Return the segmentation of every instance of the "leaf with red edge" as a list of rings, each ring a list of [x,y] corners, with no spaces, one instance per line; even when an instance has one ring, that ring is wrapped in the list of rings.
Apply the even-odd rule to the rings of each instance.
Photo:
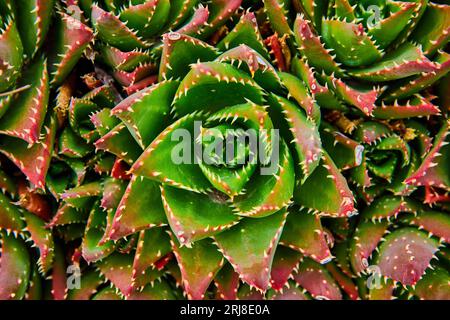
[[[122,101],[113,109],[111,113],[123,121],[127,126],[130,132],[139,145],[143,148],[147,147],[166,126],[168,123],[168,117],[172,100],[179,83],[176,81],[164,81],[136,93],[130,96],[126,99]]]
[[[150,55],[146,52],[137,50],[125,52],[113,47],[106,45],[99,47],[100,54],[99,58],[106,64],[114,70],[119,70],[127,72],[130,72],[140,65],[148,63],[151,61]]]
[[[142,152],[141,148],[138,144],[133,138],[131,134],[127,128],[125,124],[121,123],[114,127],[111,131],[95,142],[95,147],[98,149],[104,150],[115,155],[124,160],[129,164],[133,164]]]
[[[44,275],[51,269],[54,257],[54,245],[53,236],[51,231],[45,228],[45,221],[33,214],[28,212],[23,212],[24,220],[26,224],[24,230],[30,233],[34,245],[38,247],[39,251],[39,257],[38,264],[40,273]]]
[[[272,300],[284,300],[282,301],[289,300],[309,300],[305,290],[293,284],[289,284],[289,288],[286,288],[279,292],[277,292],[269,293],[269,299]]]
[[[309,120],[295,104],[284,98],[272,94],[269,98],[269,103],[271,107],[269,111],[276,127],[281,129],[281,135],[287,137],[289,145],[295,150],[294,157],[298,169],[301,169],[301,172],[297,172],[301,178],[296,178],[302,183],[313,174],[319,165],[320,159],[322,152],[322,145],[319,133],[318,128],[313,122]],[[291,142],[288,140],[292,138]]]
[[[386,125],[379,122],[371,121],[360,123],[353,134],[354,139],[362,143],[371,145],[374,144],[383,138],[392,135],[392,131]]]
[[[449,138],[450,136],[450,121],[447,121],[439,132],[435,137],[434,145],[423,161],[418,170],[405,180],[406,184],[418,186],[433,186],[442,188],[450,191],[450,167],[448,166],[450,154]]]
[[[337,284],[325,267],[307,258],[305,258],[300,264],[297,274],[294,275],[294,279],[298,285],[305,289],[316,299],[340,300],[342,299],[342,295],[339,288]]]
[[[132,288],[131,284],[132,272],[132,267],[134,256],[133,254],[122,254],[115,252],[104,259],[96,263],[97,266],[101,274],[108,280],[112,283],[114,287],[121,291],[121,295],[128,296],[131,292]]]
[[[136,291],[130,294],[127,298],[127,300],[172,300],[177,299],[173,292],[172,288],[168,282],[164,280],[162,280],[148,285],[141,291]]]
[[[310,94],[305,84],[298,78],[288,73],[279,73],[281,78],[283,86],[288,90],[288,94],[306,111],[306,115],[316,123],[320,123],[320,109],[313,98]]]
[[[167,159],[172,159],[172,155],[176,152],[177,148],[188,148],[193,151],[194,145],[193,139],[187,139],[185,135],[174,134],[175,130],[190,133],[192,138],[194,131],[194,122],[203,120],[198,114],[193,113],[178,120],[161,132],[133,165],[131,171],[134,175],[144,176],[147,178],[188,190],[198,192],[206,192],[211,186],[209,182],[202,173],[198,165],[194,163],[186,163],[182,161],[178,164],[173,161],[167,161]]]
[[[56,131],[56,122],[53,117],[49,117],[44,125],[41,138],[38,143],[35,144],[30,147],[23,141],[8,137],[4,137],[0,138],[0,152],[6,155],[25,175],[30,182],[35,186],[41,189],[45,189],[45,183],[46,177],[50,164],[53,151],[54,140]]]
[[[40,49],[45,40],[50,26],[55,0],[26,0],[24,1],[16,1],[14,2],[16,13],[16,17],[19,31],[21,35],[25,53],[28,58],[32,58],[36,52]]]
[[[107,287],[102,289],[100,291],[93,296],[92,295],[92,300],[109,300],[107,301],[116,300],[122,300],[122,297],[112,288]]]
[[[22,219],[22,214],[18,208],[12,204],[10,199],[7,196],[0,192],[0,230],[5,230],[9,233],[11,231],[21,233],[25,225],[24,221]]]
[[[311,211],[317,212],[319,215],[335,217],[350,217],[357,213],[354,203],[354,197],[352,192],[349,188],[346,180],[329,156],[325,151],[319,166],[305,182],[294,191],[294,199],[297,203]]]
[[[135,256],[133,264],[132,281],[133,284],[137,277],[144,275],[146,270],[152,267],[156,267],[156,263],[162,258],[171,252],[170,238],[167,233],[163,228],[153,228],[146,230],[142,230],[140,233]]]
[[[331,275],[333,277],[340,287],[348,296],[351,300],[357,300],[360,298],[357,286],[354,283],[351,278],[346,275],[338,268],[334,262],[333,262],[326,264],[326,268]]]
[[[81,223],[86,223],[88,216],[87,210],[81,210],[70,206],[66,204],[62,204],[47,226],[48,228],[52,228],[56,226],[68,225],[72,224]]]
[[[255,301],[264,300],[265,298],[264,294],[256,288],[250,286],[246,284],[242,284],[239,288],[238,293],[238,300],[253,300]]]
[[[92,200],[101,195],[102,191],[102,186],[100,182],[96,181],[81,185],[66,191],[61,196],[61,198],[64,202],[73,207],[82,209],[89,208],[89,204]]]
[[[223,300],[237,300],[237,295],[240,282],[238,273],[234,271],[233,267],[227,262],[221,269],[218,273],[214,279],[214,282],[217,288],[217,293],[219,298]]]
[[[321,31],[322,38],[327,47],[334,50],[337,59],[345,65],[351,67],[358,67],[370,65],[382,57],[382,53],[378,46],[365,30],[363,24],[358,22],[357,20],[350,22],[344,20],[334,19],[323,19]]]
[[[7,235],[5,231],[0,231],[0,245],[1,249],[0,266],[0,300],[21,299],[24,297],[27,289],[31,272],[31,268],[30,257],[25,244],[23,240],[19,238],[16,238],[12,235]]]
[[[0,57],[1,61],[0,68],[0,91],[2,92],[6,90],[16,83],[17,79],[21,74],[21,69],[24,61],[23,56],[24,48],[14,19],[9,19],[8,23],[3,27],[0,33],[0,39],[3,45],[0,51]],[[0,115],[2,115],[9,106],[10,98],[7,97],[2,99],[0,106]]]
[[[421,91],[422,90],[430,86],[442,78],[447,75],[450,70],[450,54],[444,52],[440,52],[434,62],[438,64],[436,70],[431,72],[425,73],[413,78],[414,79],[409,78],[401,81],[397,84],[393,86],[390,90],[387,90],[387,95],[385,98],[386,101],[391,102],[397,99],[401,99],[406,98]]]
[[[448,3],[444,4],[439,4],[430,2],[426,7],[426,10],[419,23],[411,36],[411,39],[421,45],[425,54],[431,56],[438,50],[446,45],[450,39],[450,7]]]
[[[301,210],[292,210],[286,221],[283,233],[280,240],[280,244],[287,246],[290,248],[300,252],[304,255],[310,257],[314,260],[322,264],[328,263],[332,258],[332,256],[327,241],[319,216],[307,213],[305,209]]]
[[[99,243],[105,232],[108,216],[112,215],[101,209],[98,200],[92,207],[89,214],[89,218],[87,222],[83,237],[81,249],[82,249],[82,255],[85,261],[89,264],[105,258],[113,252],[116,246],[112,241],[108,241],[103,243]]]
[[[450,218],[449,214],[445,212],[433,211],[422,211],[415,216],[410,216],[402,217],[401,221],[409,224],[418,227],[441,239],[442,242],[450,243]]]
[[[150,76],[155,74],[156,70],[156,66],[151,63],[147,63],[138,66],[130,72],[126,72],[121,70],[115,70],[113,74],[114,78],[124,87],[129,87],[134,85],[138,83],[142,80]]]
[[[80,280],[80,288],[74,288],[68,291],[67,300],[89,300],[93,295],[97,293],[98,289],[104,281],[104,280],[100,275],[98,271],[94,270],[90,270],[82,273]]]
[[[335,163],[340,170],[345,170],[357,167],[361,165],[363,161],[364,150],[364,146],[352,139],[343,134],[331,126],[326,126],[326,123],[322,123],[323,128],[321,132],[321,136],[323,145],[326,151],[328,152]]]
[[[330,77],[323,73],[320,78],[324,78],[330,89],[341,99],[347,103],[354,106],[368,116],[372,115],[372,113],[375,107],[375,103],[378,97],[378,91],[374,88],[369,89],[365,88],[359,88],[350,86],[340,79],[333,74]]]
[[[250,218],[244,219],[237,225],[230,229],[215,236],[214,238],[220,250],[224,256],[232,265],[243,281],[263,291],[267,290],[270,282],[270,277],[271,267],[277,245],[282,232],[287,215],[286,210],[282,210],[265,218],[252,219]]]
[[[202,31],[201,38],[206,38],[210,36],[217,30],[225,24],[237,11],[240,7],[243,0],[213,0],[208,6],[210,13],[209,17],[208,24]]]
[[[373,222],[377,220],[380,221],[384,219],[390,220],[392,218],[397,218],[399,213],[404,212],[416,213],[420,210],[420,205],[413,200],[399,196],[389,195],[385,195],[377,198],[363,211],[361,215],[363,219],[370,220]]]
[[[166,215],[172,230],[182,245],[188,245],[193,242],[215,235],[236,225],[241,218],[233,213],[233,209],[228,202],[222,203],[214,199],[213,196],[196,193],[168,186],[161,186],[161,195]]]
[[[426,234],[413,228],[402,228],[391,233],[386,237],[386,241],[381,244],[379,251],[379,255],[377,258],[377,263],[383,276],[387,277],[404,285],[414,285],[420,280],[427,270],[434,255],[438,250],[439,244],[435,239],[428,238]]]
[[[271,278],[270,283],[272,289],[279,291],[284,291],[286,286],[289,286],[288,281],[291,277],[294,271],[298,266],[300,262],[301,258],[301,254],[295,251],[283,246],[278,246],[275,253],[274,259],[272,263]]]
[[[233,30],[229,33],[217,44],[217,48],[222,51],[226,51],[244,44],[259,53],[264,59],[269,60],[270,56],[264,44],[258,25],[255,14],[252,12],[246,12],[241,16],[240,20]]]
[[[410,43],[406,43],[399,48],[385,55],[382,60],[364,69],[357,69],[349,72],[350,75],[356,78],[373,82],[381,82],[401,79],[424,72],[430,72],[437,71],[437,66],[424,55],[420,48]]]
[[[35,60],[24,73],[22,78],[17,86],[24,86],[29,85],[30,87],[16,96],[11,103],[14,107],[8,110],[0,120],[0,133],[21,139],[31,145],[38,142],[40,135],[42,126],[45,120],[45,116],[49,97],[49,87],[47,67],[47,61],[42,57]]]
[[[288,11],[288,2],[283,0],[263,0],[264,6],[264,10],[271,25],[273,30],[280,36],[286,35],[290,36],[292,32],[290,26],[289,16]]]
[[[130,30],[136,31],[136,34],[146,39],[156,36],[160,32],[166,23],[169,16],[171,4],[169,0],[160,0],[156,1],[148,1],[132,2],[127,6],[121,8],[118,13],[118,17],[126,26]]]
[[[364,272],[369,265],[369,260],[372,254],[387,232],[388,225],[387,221],[376,223],[369,221],[364,221],[357,226],[354,234],[350,241],[349,248],[349,258],[353,271],[357,274]]]
[[[120,179],[108,178],[103,182],[103,194],[100,205],[102,209],[109,211],[114,210],[118,207],[118,205],[122,198],[124,193],[127,186],[127,182]]]
[[[194,11],[190,20],[188,21],[176,31],[176,32],[190,36],[196,36],[201,35],[202,30],[207,26],[210,13],[208,7],[204,7],[201,3]],[[195,0],[190,2],[196,2]]]
[[[49,60],[49,70],[52,79],[51,83],[53,87],[57,86],[63,82],[75,66],[90,42],[94,39],[94,34],[92,30],[84,24],[75,18],[64,13],[61,13],[57,20],[57,25],[52,29],[54,32],[54,39],[51,44],[52,47],[50,51]]]
[[[376,118],[381,119],[399,119],[415,117],[421,117],[426,116],[439,115],[440,111],[439,107],[435,105],[426,99],[420,96],[416,96],[404,104],[401,105],[396,101],[394,105],[385,105],[384,101],[381,107],[376,107],[372,115]]]
[[[334,57],[330,54],[330,50],[326,49],[319,38],[314,32],[310,22],[304,18],[303,14],[298,15],[294,24],[294,34],[301,53],[306,56],[309,64],[320,71],[323,71],[329,74],[334,73],[338,76],[342,76],[343,72],[340,67],[339,63],[335,62]]]
[[[159,187],[157,183],[143,177],[133,176],[126,189],[123,197],[119,204],[114,216],[111,227],[107,232],[107,237],[113,240],[117,240],[121,238],[141,230],[164,225],[167,224]],[[142,197],[143,193],[147,196]]]
[[[396,287],[394,283],[391,279],[385,279],[383,280],[379,279],[381,280],[378,288],[375,286],[369,290],[369,293],[367,298],[370,300],[392,300],[395,298],[394,293],[395,287]]]
[[[180,247],[176,239],[172,236],[171,244],[182,274],[182,281],[185,292],[190,300],[202,300],[206,291],[217,273],[224,264],[224,259],[210,239],[205,239],[194,243],[190,248],[183,246]]]
[[[449,271],[443,268],[439,267],[434,270],[427,270],[426,274],[418,281],[414,290],[414,294],[422,300],[450,300],[450,276]]]
[[[66,273],[67,271],[66,263],[64,253],[64,249],[60,243],[55,242],[54,259],[52,271],[51,276],[51,294],[54,300],[65,300],[67,296],[68,288],[67,289],[68,282],[69,284],[67,275],[71,275]],[[75,271],[72,275],[76,275]]]
[[[92,22],[98,34],[98,37],[106,43],[124,51],[130,51],[137,48],[144,49],[150,45],[147,42],[137,35],[137,33],[129,28],[117,17],[112,13],[105,11],[96,5],[92,6],[91,16]]]

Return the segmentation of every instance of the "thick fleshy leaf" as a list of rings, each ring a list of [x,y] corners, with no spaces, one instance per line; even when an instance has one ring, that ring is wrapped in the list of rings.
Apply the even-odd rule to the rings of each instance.
[[[179,246],[176,239],[172,239],[172,246],[181,271],[183,286],[189,299],[194,300],[202,300],[206,291],[211,282],[224,263],[224,260],[222,256],[217,250],[210,239],[206,239],[196,242],[189,248],[185,246]]]
[[[45,118],[49,96],[49,88],[47,66],[46,60],[42,58],[37,58],[33,64],[26,70],[18,86],[30,85],[25,91],[19,93],[11,103],[15,107],[8,110],[4,116],[0,120],[0,133],[25,140],[29,144],[33,144],[38,141]]]
[[[167,117],[170,111],[170,106],[179,82],[171,81],[162,82],[131,95],[120,103],[112,110],[112,114],[116,116],[126,124],[130,132],[141,147],[144,148],[150,144],[159,133],[163,130],[167,123]]]
[[[424,55],[421,49],[409,43],[407,43],[396,50],[385,55],[382,60],[369,67],[362,69],[357,69],[349,72],[352,76],[356,78],[374,82],[381,82],[401,79],[424,72],[432,72],[437,70],[437,66],[426,57]]]
[[[51,75],[51,84],[54,86],[61,84],[75,66],[90,42],[94,39],[94,34],[92,30],[84,24],[75,18],[62,12],[57,20],[57,25],[51,29],[55,32],[52,44],[51,54],[49,56],[49,71]]]
[[[421,300],[450,300],[450,286],[448,285],[450,280],[450,275],[447,269],[442,268],[438,268],[435,270],[428,270],[424,276],[417,283],[414,292]]]
[[[52,266],[54,255],[54,245],[53,236],[51,231],[45,228],[45,221],[33,214],[28,212],[24,212],[23,214],[26,225],[24,230],[30,233],[31,239],[36,247],[38,247],[39,251],[39,257],[38,264],[40,273],[44,275],[48,273]]]
[[[321,265],[307,258],[305,258],[300,264],[298,271],[294,276],[295,281],[303,288],[307,290],[315,299],[340,300],[342,299],[342,295],[337,284],[333,278],[325,268]]]
[[[289,144],[295,151],[294,159],[297,163],[296,167],[300,167],[301,171],[297,173],[301,175],[300,183],[303,183],[316,169],[319,166],[320,158],[322,152],[321,147],[322,147],[320,137],[317,126],[305,116],[297,106],[288,100],[279,96],[271,95],[269,102],[272,108],[269,111],[274,121],[276,127],[280,129],[282,136],[286,137]]]
[[[184,245],[188,245],[192,242],[200,240],[214,235],[230,228],[239,222],[240,218],[233,213],[233,209],[227,201],[222,202],[214,197],[214,195],[208,195],[196,193],[177,188],[166,186],[161,186],[161,193],[162,199],[166,213],[167,219],[180,244]]]
[[[309,64],[314,67],[329,74],[334,73],[342,76],[343,72],[340,67],[340,64],[335,61],[333,56],[330,54],[330,50],[325,48],[320,39],[314,32],[310,22],[305,19],[304,15],[298,15],[294,25],[294,33],[296,40],[301,52],[306,56]]]
[[[20,238],[16,238],[12,235],[7,235],[5,231],[1,231],[0,234],[1,253],[0,262],[0,299],[3,300],[22,299],[26,292],[28,285],[31,272],[31,263],[28,251],[24,241]]]
[[[191,66],[191,70],[182,81],[177,92],[173,103],[176,115],[181,116],[192,113],[196,111],[215,112],[225,107],[245,103],[250,100],[259,105],[263,105],[263,97],[262,88],[248,75],[231,65],[218,62],[205,62],[195,64]]]
[[[232,264],[234,269],[238,272],[242,280],[250,285],[254,286],[260,290],[265,291],[269,286],[271,267],[277,244],[281,235],[287,214],[284,210],[267,217],[256,219],[247,218],[234,227],[215,236],[214,238],[220,250],[228,261]]]
[[[30,182],[35,186],[41,189],[45,189],[45,180],[50,166],[51,158],[53,151],[54,140],[56,131],[56,122],[52,117],[47,120],[42,129],[40,140],[31,147],[24,141],[9,137],[0,137],[0,152],[6,155],[25,175]]]
[[[125,51],[129,51],[137,48],[144,49],[150,45],[144,40],[134,31],[129,28],[112,13],[105,11],[96,5],[93,4],[91,18],[99,38],[108,44],[118,48],[119,49]]]
[[[237,300],[237,295],[238,289],[240,282],[238,272],[237,274],[231,265],[232,264],[226,263],[221,269],[218,273],[214,279],[214,282],[217,288],[219,298],[225,300]]]
[[[239,46],[243,44],[251,48],[268,60],[270,59],[269,54],[263,43],[263,40],[259,30],[255,15],[253,12],[249,12],[242,15],[239,22],[229,34],[217,44],[218,49],[225,51]]]
[[[431,55],[444,46],[450,40],[450,6],[448,4],[438,4],[430,2],[423,16],[411,37],[413,40],[422,45],[422,49],[426,55]]]
[[[406,179],[405,183],[408,184],[418,186],[434,186],[446,189],[446,190],[450,189],[450,169],[448,165],[449,161],[450,153],[449,137],[450,131],[450,122],[447,122],[435,137],[434,145],[416,172]]]
[[[133,265],[133,278],[132,283],[139,276],[145,275],[146,270],[149,268],[155,268],[155,263],[167,254],[171,252],[170,238],[166,231],[162,228],[151,228],[153,229],[143,230],[140,233]]]
[[[55,2],[54,0],[25,0],[23,1],[19,1],[14,3],[17,14],[17,22],[19,31],[21,35],[25,53],[31,59],[35,53],[39,50],[45,39],[50,26],[52,12]]]
[[[322,23],[322,34],[324,42],[328,47],[333,49],[337,57],[337,59],[345,65],[351,67],[357,67],[369,65],[379,59],[382,55],[376,44],[365,31],[363,25],[339,20],[330,20],[324,19]]]
[[[114,127],[111,131],[95,142],[95,147],[98,149],[104,150],[113,154],[114,154],[125,161],[129,164],[133,164],[140,155],[142,153],[142,149],[139,145],[133,138],[130,132],[127,128],[125,124],[121,123]]]
[[[354,204],[354,196],[348,186],[347,182],[328,154],[323,153],[321,164],[305,182],[294,191],[294,199],[297,203],[306,208],[321,215],[336,217],[349,217],[357,213]]]
[[[108,237],[113,240],[117,240],[121,238],[144,229],[165,225],[166,221],[159,185],[153,181],[143,177],[133,176],[115,213],[111,227],[108,231]],[[147,196],[143,197],[144,193]]]
[[[287,246],[302,253],[303,255],[308,256],[319,263],[324,264],[330,261],[332,257],[331,253],[329,249],[325,233],[322,227],[319,216],[308,214],[305,210],[295,211],[293,210],[287,218],[283,233],[280,240],[280,244]]]
[[[0,39],[3,44],[2,49],[0,52],[0,57],[2,61],[0,68],[1,72],[0,79],[0,91],[4,91],[12,86],[20,75],[20,71],[23,63],[23,52],[24,50],[16,24],[12,18],[0,33]],[[2,99],[2,105],[0,109],[0,115],[5,112],[3,109],[7,107],[6,101]]]
[[[211,46],[207,43],[195,38],[182,34],[174,32],[170,32],[163,36],[163,49],[159,73],[159,79],[182,79],[190,70],[190,65],[200,61],[210,61],[215,59],[218,55],[218,51],[215,47]]]
[[[294,271],[298,266],[301,260],[301,255],[300,253],[290,249],[283,246],[278,246],[275,253],[274,259],[272,265],[271,274],[271,278],[270,282],[272,289],[279,291],[285,291],[285,286],[289,286],[288,280],[291,278]]]
[[[439,243],[435,240],[427,237],[427,235],[412,228],[403,228],[393,232],[386,237],[386,241],[381,244],[378,259],[377,259],[382,275],[387,277],[395,281],[398,281],[404,285],[415,285],[422,277],[429,266],[431,260],[438,249]]]
[[[364,272],[369,265],[369,260],[375,250],[385,234],[387,233],[388,223],[387,221],[376,223],[370,221],[366,221],[360,223],[355,230],[353,237],[350,242],[349,249],[349,259],[354,272],[358,274]]]
[[[177,121],[168,127],[155,139],[134,164],[131,170],[133,174],[147,177],[147,178],[188,190],[198,192],[205,192],[210,188],[210,184],[203,174],[193,158],[194,142],[192,137],[194,137],[194,123],[203,119],[197,114],[191,114]]]

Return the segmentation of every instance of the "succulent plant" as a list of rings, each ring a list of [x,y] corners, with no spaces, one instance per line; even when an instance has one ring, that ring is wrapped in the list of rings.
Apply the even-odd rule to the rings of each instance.
[[[25,0],[18,2],[0,0],[1,33],[0,112],[0,299],[114,300],[119,299],[300,299],[450,299],[450,181],[448,99],[450,60],[448,50],[450,5],[432,1],[274,0],[253,1],[105,0]]]

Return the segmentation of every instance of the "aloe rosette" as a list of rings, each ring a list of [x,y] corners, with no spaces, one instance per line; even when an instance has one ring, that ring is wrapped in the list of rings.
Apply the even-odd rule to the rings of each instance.
[[[129,96],[110,110],[96,95],[104,86],[97,87],[82,97],[71,100],[68,117],[72,128],[67,128],[76,139],[61,139],[60,154],[77,158],[90,157],[91,169],[101,176],[99,181],[88,177],[61,194],[62,203],[51,224],[58,230],[79,226],[73,235],[82,238],[80,252],[84,260],[97,266],[101,274],[117,289],[120,295],[132,299],[142,288],[149,296],[156,279],[166,283],[167,273],[182,286],[188,298],[199,299],[204,297],[211,282],[216,282],[218,297],[235,298],[255,292],[259,296],[271,287],[270,296],[277,297],[301,259],[306,259],[317,270],[312,279],[327,271],[321,266],[332,258],[320,216],[345,217],[354,215],[353,195],[339,170],[329,155],[322,150],[318,126],[295,101],[286,98],[300,80],[294,76],[278,72],[267,59],[271,56],[265,47],[253,13],[245,13],[230,34],[218,44],[225,49],[223,53],[202,40],[177,32],[166,33],[162,38],[163,47],[159,75],[162,81]],[[235,145],[238,149],[227,161],[223,154],[211,152],[212,138],[226,140],[243,134],[252,129],[259,147],[256,151],[246,143]],[[323,177],[329,177],[324,189],[329,201],[326,205],[319,204],[308,184],[318,184]],[[104,172],[95,169],[103,156],[112,159]],[[89,146],[93,143],[98,153],[94,156],[90,148],[80,155],[74,152],[81,145]],[[296,284],[293,295],[311,296]],[[314,284],[305,280],[304,287],[316,296]],[[255,49],[236,41],[246,37]],[[330,275],[329,286],[340,292]],[[128,269],[118,277],[111,270]],[[301,93],[311,101],[307,88]],[[128,244],[130,249],[124,253],[120,248]],[[180,139],[187,133],[190,139]],[[284,266],[285,258],[290,261]]]

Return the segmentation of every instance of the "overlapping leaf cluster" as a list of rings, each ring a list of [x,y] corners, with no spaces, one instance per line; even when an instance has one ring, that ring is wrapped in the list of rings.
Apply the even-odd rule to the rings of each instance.
[[[448,51],[450,6],[443,1],[345,0],[182,1],[178,0],[0,0],[0,188],[0,299],[446,299],[450,299],[450,220],[449,83],[450,57]],[[247,144],[229,160],[214,154],[207,162],[196,150],[209,150],[211,138],[229,138],[230,131],[237,135],[253,129],[259,142],[258,155]],[[175,154],[189,161],[174,161]],[[188,134],[189,139],[180,139],[180,133]]]

